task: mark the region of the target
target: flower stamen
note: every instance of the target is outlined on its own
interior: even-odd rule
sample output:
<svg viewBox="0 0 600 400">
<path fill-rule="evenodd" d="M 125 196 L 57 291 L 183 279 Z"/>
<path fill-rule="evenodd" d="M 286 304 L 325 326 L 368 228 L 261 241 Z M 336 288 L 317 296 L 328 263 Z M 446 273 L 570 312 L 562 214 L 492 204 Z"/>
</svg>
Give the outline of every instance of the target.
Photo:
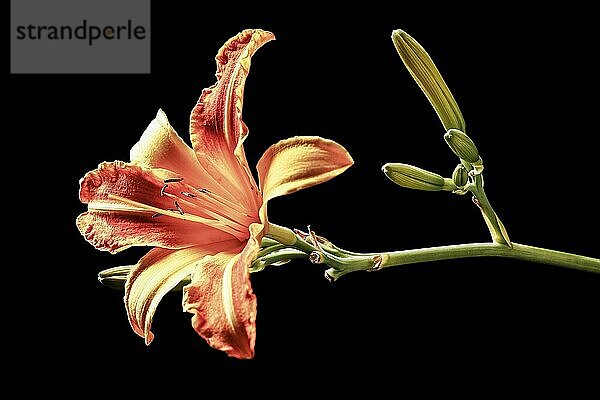
<svg viewBox="0 0 600 400">
<path fill-rule="evenodd" d="M 232 235 L 241 240 L 246 239 L 248 234 L 246 227 L 244 232 L 231 226 L 230 221 L 224 222 L 217 219 L 210 219 L 191 214 L 181 214 L 178 210 L 170 209 L 164 210 L 159 208 L 111 194 L 107 194 L 109 199 L 120 202 L 122 204 L 100 203 L 89 203 L 88 208 L 93 210 L 104 211 L 116 211 L 139 212 L 153 212 L 153 215 L 158 214 L 191 222 L 195 222 L 210 226 Z"/>
<path fill-rule="evenodd" d="M 207 189 L 201 188 L 199 189 L 195 189 L 199 192 L 204 194 L 208 194 L 211 199 L 216 202 L 227 206 L 233 211 L 237 212 L 241 215 L 250 218 L 256 217 L 245 212 L 245 209 L 240 209 L 238 204 L 231 201 L 224 197 L 210 191 Z"/>
<path fill-rule="evenodd" d="M 175 183 L 183 181 L 184 178 L 178 177 L 176 178 L 168 178 L 163 180 L 164 183 L 166 184 L 171 183 Z"/>
<path fill-rule="evenodd" d="M 184 215 L 184 211 L 183 210 L 179 204 L 178 201 L 175 201 L 174 203 L 178 211 L 181 215 Z"/>
<path fill-rule="evenodd" d="M 246 232 L 246 226 L 253 222 L 255 222 L 235 209 L 227 210 L 222 210 L 225 205 L 208 197 L 200 197 L 195 195 L 182 197 L 172 193 L 164 192 L 164 195 L 174 200 L 176 210 L 180 214 L 184 214 L 181 204 L 186 204 L 191 208 L 196 210 L 195 214 L 199 214 L 203 217 L 208 217 L 222 222 L 223 223 L 240 232 Z M 188 193 L 190 192 L 180 191 L 180 193 Z"/>
<path fill-rule="evenodd" d="M 187 192 L 183 191 L 180 192 L 180 193 L 185 196 L 190 198 L 194 198 L 194 199 L 198 197 L 197 195 Z"/>
</svg>

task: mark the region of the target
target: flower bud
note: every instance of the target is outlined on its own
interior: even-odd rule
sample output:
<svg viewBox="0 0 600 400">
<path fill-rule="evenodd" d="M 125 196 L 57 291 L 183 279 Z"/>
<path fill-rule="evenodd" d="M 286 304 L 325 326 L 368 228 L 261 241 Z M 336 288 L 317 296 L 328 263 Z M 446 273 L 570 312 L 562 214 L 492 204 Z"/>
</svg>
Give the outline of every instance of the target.
<svg viewBox="0 0 600 400">
<path fill-rule="evenodd" d="M 462 164 L 458 164 L 454 171 L 453 170 L 452 178 L 453 182 L 459 187 L 463 187 L 468 183 L 469 179 L 469 175 L 467 170 Z"/>
<path fill-rule="evenodd" d="M 115 267 L 100 271 L 98 275 L 98 279 L 101 284 L 107 287 L 118 290 L 124 290 L 127 279 L 129 274 L 135 267 L 135 265 L 129 265 L 123 266 Z M 174 291 L 181 291 L 183 287 L 191 282 L 190 276 L 182 279 L 182 281 L 171 290 Z"/>
<path fill-rule="evenodd" d="M 395 30 L 392 34 L 392 39 L 398 53 L 413 78 L 417 83 L 432 105 L 441 121 L 445 130 L 452 128 L 460 129 L 465 131 L 465 123 L 461 112 L 453 96 L 434 63 L 426 51 L 418 42 L 405 32 L 401 30 Z"/>
<path fill-rule="evenodd" d="M 407 188 L 428 191 L 437 191 L 444 190 L 451 191 L 456 189 L 456 185 L 449 179 L 444 178 L 438 174 L 410 165 L 398 163 L 388 163 L 383 166 L 382 170 L 390 180 L 399 185 Z"/>
<path fill-rule="evenodd" d="M 444 136 L 445 140 L 453 152 L 461 159 L 466 161 L 470 163 L 477 163 L 480 159 L 479 154 L 477 148 L 472 140 L 463 132 L 457 129 L 449 129 Z"/>
<path fill-rule="evenodd" d="M 121 266 L 107 269 L 99 272 L 98 279 L 100 283 L 106 286 L 114 289 L 123 290 L 129 273 L 134 267 L 134 265 L 127 266 Z"/>
</svg>

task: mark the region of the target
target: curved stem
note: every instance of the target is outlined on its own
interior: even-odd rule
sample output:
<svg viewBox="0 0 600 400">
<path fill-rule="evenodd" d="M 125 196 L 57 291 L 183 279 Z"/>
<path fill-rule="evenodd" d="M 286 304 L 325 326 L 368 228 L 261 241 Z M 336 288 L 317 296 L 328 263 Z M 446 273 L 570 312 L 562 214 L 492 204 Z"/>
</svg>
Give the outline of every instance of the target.
<svg viewBox="0 0 600 400">
<path fill-rule="evenodd" d="M 440 260 L 480 257 L 500 257 L 511 258 L 591 272 L 600 274 L 600 259 L 520 244 L 512 242 L 512 248 L 498 243 L 474 243 L 445 246 L 399 251 L 384 254 L 382 263 L 380 268 Z"/>
<path fill-rule="evenodd" d="M 250 273 L 260 272 L 266 267 L 272 265 L 281 265 L 286 263 L 293 259 L 303 258 L 307 258 L 308 254 L 302 251 L 292 248 L 286 247 L 282 248 L 284 249 L 273 251 L 273 252 L 259 258 L 254 261 L 249 269 Z"/>
<path fill-rule="evenodd" d="M 276 251 L 278 251 L 286 248 L 287 246 L 283 244 L 280 244 L 280 243 L 268 246 L 263 246 L 264 240 L 262 244 L 261 242 L 261 249 L 258 253 L 256 257 L 256 259 L 260 259 L 260 258 Z"/>
<path fill-rule="evenodd" d="M 600 273 L 600 259 L 532 246 L 525 245 L 512 242 L 510 246 L 505 242 L 483 243 L 472 243 L 407 250 L 383 253 L 358 253 L 350 252 L 323 244 L 319 250 L 295 234 L 288 228 L 271 224 L 268 236 L 277 240 L 284 238 L 286 246 L 296 249 L 307 254 L 315 251 L 324 253 L 324 263 L 331 268 L 326 272 L 329 278 L 336 279 L 348 273 L 363 270 L 378 270 L 387 267 L 450 259 L 481 257 L 500 257 L 517 259 L 595 273 Z M 495 225 L 500 229 L 501 225 L 491 207 L 486 208 L 500 225 Z M 485 192 L 476 190 L 488 204 Z M 496 233 L 503 234 L 502 230 Z"/>
</svg>

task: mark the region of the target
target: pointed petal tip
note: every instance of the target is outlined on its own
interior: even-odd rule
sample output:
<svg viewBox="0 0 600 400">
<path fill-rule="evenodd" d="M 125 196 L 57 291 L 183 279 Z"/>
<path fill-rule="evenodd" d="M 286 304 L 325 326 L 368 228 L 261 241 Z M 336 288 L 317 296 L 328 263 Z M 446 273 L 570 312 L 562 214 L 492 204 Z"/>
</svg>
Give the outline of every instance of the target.
<svg viewBox="0 0 600 400">
<path fill-rule="evenodd" d="M 252 28 L 250 29 L 246 29 L 241 32 L 240 31 L 240 35 L 257 35 L 262 36 L 263 40 L 268 41 L 272 40 L 276 40 L 276 38 L 274 34 L 270 31 L 259 28 Z"/>
<path fill-rule="evenodd" d="M 246 360 L 253 359 L 255 354 L 254 353 L 254 349 L 251 349 L 249 352 L 245 353 L 227 354 L 231 357 L 233 357 L 239 359 Z"/>
<path fill-rule="evenodd" d="M 256 29 L 255 31 L 259 33 L 269 40 L 276 40 L 276 36 L 271 31 L 260 29 Z"/>
<path fill-rule="evenodd" d="M 167 124 L 169 123 L 165 112 L 161 109 L 163 108 L 159 108 L 157 112 L 156 118 L 161 122 L 163 122 Z"/>
<path fill-rule="evenodd" d="M 392 31 L 392 38 L 396 37 L 397 36 L 403 37 L 407 33 L 401 29 L 396 29 Z"/>
<path fill-rule="evenodd" d="M 148 346 L 151 344 L 154 339 L 154 334 L 151 332 L 147 332 L 147 333 L 144 338 L 145 340 L 145 345 Z"/>
<path fill-rule="evenodd" d="M 103 283 L 106 279 L 107 278 L 103 275 L 103 271 L 102 270 L 99 274 L 98 272 L 97 278 L 98 282 L 102 284 L 103 284 Z"/>
<path fill-rule="evenodd" d="M 345 152 L 346 154 L 348 168 L 354 165 L 355 163 L 354 159 L 352 157 L 348 151 L 342 146 L 341 146 Z"/>
</svg>

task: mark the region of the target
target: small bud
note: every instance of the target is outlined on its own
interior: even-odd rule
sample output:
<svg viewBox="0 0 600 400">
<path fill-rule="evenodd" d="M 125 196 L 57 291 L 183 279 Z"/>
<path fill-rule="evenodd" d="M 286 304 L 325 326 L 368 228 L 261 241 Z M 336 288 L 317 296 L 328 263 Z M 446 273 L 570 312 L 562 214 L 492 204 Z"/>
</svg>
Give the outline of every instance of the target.
<svg viewBox="0 0 600 400">
<path fill-rule="evenodd" d="M 446 130 L 453 128 L 465 130 L 465 123 L 461 112 L 453 96 L 434 63 L 426 51 L 418 42 L 405 32 L 401 30 L 395 30 L 392 34 L 392 39 L 398 53 L 413 78 L 417 83 L 432 105 Z"/>
<path fill-rule="evenodd" d="M 480 159 L 479 154 L 477 148 L 472 140 L 463 132 L 457 129 L 449 129 L 444 136 L 445 140 L 453 152 L 460 158 L 470 163 L 477 163 Z"/>
<path fill-rule="evenodd" d="M 451 191 L 456 189 L 456 187 L 450 179 L 446 179 L 435 173 L 410 165 L 399 163 L 387 163 L 382 168 L 382 170 L 389 179 L 400 186 L 413 189 L 428 191 L 437 191 L 444 190 Z"/>
<path fill-rule="evenodd" d="M 123 290 L 129 273 L 134 267 L 134 265 L 127 266 L 122 266 L 110 268 L 99 272 L 98 279 L 101 284 L 110 288 L 119 290 Z"/>
<path fill-rule="evenodd" d="M 99 272 L 98 277 L 99 282 L 103 285 L 110 288 L 118 290 L 124 290 L 127 279 L 129 274 L 136 265 L 129 265 L 127 266 L 122 266 L 110 268 Z M 171 291 L 181 291 L 184 286 L 188 285 L 191 281 L 191 277 L 187 276 L 180 281 Z"/>
<path fill-rule="evenodd" d="M 458 164 L 454 171 L 453 170 L 452 178 L 453 182 L 459 187 L 463 187 L 468 183 L 469 179 L 469 175 L 467 170 L 462 164 Z"/>
</svg>

